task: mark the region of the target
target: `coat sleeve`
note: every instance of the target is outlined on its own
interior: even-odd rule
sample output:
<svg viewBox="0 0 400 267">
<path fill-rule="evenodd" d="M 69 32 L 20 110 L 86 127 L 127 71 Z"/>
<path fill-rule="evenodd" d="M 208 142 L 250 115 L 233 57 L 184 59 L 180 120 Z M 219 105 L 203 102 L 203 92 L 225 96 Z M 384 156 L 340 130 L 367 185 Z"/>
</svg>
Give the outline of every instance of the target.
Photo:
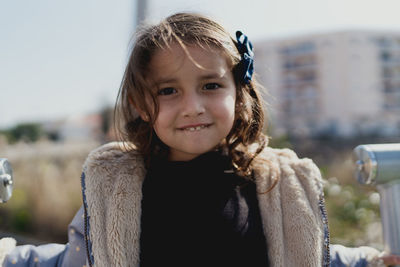
<svg viewBox="0 0 400 267">
<path fill-rule="evenodd" d="M 15 240 L 8 238 L 4 238 L 0 240 L 0 265 L 3 267 L 51 267 L 59 267 L 82 266 L 86 265 L 86 252 L 84 243 L 83 212 L 83 208 L 82 206 L 75 216 L 68 228 L 68 244 L 48 244 L 37 246 L 29 245 L 15 246 Z"/>
<path fill-rule="evenodd" d="M 366 246 L 355 247 L 353 248 L 347 247 L 340 245 L 335 244 L 330 246 L 331 250 L 331 267 L 343 267 L 347 266 L 354 267 L 382 267 L 386 266 L 380 258 L 378 257 L 382 255 L 382 253 L 374 248 Z"/>
</svg>

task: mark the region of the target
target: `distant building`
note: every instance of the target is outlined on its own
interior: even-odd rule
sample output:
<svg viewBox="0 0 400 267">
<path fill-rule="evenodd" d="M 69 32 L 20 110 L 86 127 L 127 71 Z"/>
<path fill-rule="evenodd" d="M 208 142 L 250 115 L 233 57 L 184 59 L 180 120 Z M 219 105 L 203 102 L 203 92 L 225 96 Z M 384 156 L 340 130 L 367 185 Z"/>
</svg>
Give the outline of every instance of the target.
<svg viewBox="0 0 400 267">
<path fill-rule="evenodd" d="M 369 135 L 400 136 L 400 32 L 395 33 L 391 32 L 345 31 L 296 37 L 279 40 L 269 40 L 255 43 L 255 66 L 261 82 L 267 89 L 269 93 L 265 97 L 270 107 L 270 123 L 273 130 L 273 135 L 288 134 L 296 136 L 307 136 L 330 135 L 340 136 Z"/>
</svg>

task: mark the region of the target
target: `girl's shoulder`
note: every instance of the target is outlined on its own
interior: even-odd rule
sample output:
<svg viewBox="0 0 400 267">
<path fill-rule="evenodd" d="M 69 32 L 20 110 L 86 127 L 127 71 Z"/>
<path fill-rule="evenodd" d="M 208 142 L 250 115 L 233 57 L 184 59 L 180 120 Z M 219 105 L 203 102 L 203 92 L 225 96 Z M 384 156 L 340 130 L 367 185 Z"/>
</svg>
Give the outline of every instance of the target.
<svg viewBox="0 0 400 267">
<path fill-rule="evenodd" d="M 288 167 L 296 169 L 300 168 L 301 169 L 319 169 L 316 165 L 311 159 L 307 158 L 299 158 L 296 153 L 292 150 L 287 148 L 282 149 L 278 148 L 265 147 L 261 152 L 255 159 L 256 164 L 258 167 L 267 166 L 273 166 L 277 167 L 282 168 Z"/>
<path fill-rule="evenodd" d="M 84 172 L 90 172 L 94 170 L 100 171 L 101 170 L 108 172 L 114 172 L 123 169 L 140 167 L 138 168 L 144 168 L 144 163 L 142 155 L 138 151 L 135 146 L 131 143 L 123 142 L 112 142 L 103 145 L 97 148 L 90 152 L 83 166 Z"/>
<path fill-rule="evenodd" d="M 85 165 L 92 163 L 94 164 L 113 161 L 130 160 L 135 159 L 141 160 L 142 158 L 141 154 L 139 153 L 134 144 L 126 142 L 111 142 L 103 145 L 91 151 L 88 156 L 86 160 Z"/>
<path fill-rule="evenodd" d="M 299 158 L 294 151 L 286 148 L 285 149 L 281 149 L 266 147 L 254 160 L 252 164 L 253 168 L 260 182 L 266 183 L 270 185 L 275 181 L 279 181 L 278 185 L 289 180 L 297 184 L 297 183 L 307 187 L 313 187 L 317 191 L 321 191 L 323 182 L 320 170 L 312 160 L 308 158 Z"/>
</svg>

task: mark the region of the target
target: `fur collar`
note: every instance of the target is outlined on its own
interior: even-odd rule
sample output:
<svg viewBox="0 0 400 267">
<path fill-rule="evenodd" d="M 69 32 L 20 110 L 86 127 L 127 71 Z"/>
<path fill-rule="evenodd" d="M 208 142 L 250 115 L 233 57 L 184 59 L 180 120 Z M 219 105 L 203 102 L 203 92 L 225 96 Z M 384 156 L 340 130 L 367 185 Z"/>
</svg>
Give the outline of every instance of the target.
<svg viewBox="0 0 400 267">
<path fill-rule="evenodd" d="M 290 150 L 286 149 L 280 150 L 266 147 L 252 164 L 255 174 L 260 208 L 264 230 L 266 236 L 270 266 L 321 266 L 323 261 L 324 242 L 323 223 L 319 203 L 322 192 L 320 171 L 310 159 L 300 159 Z M 89 236 L 95 266 L 139 266 L 140 213 L 141 214 L 142 183 L 145 176 L 145 170 L 143 160 L 133 146 L 120 143 L 109 143 L 93 151 L 85 162 L 84 171 L 85 176 L 83 192 L 89 220 L 90 231 Z M 275 181 L 276 185 L 269 193 L 264 193 L 272 186 Z"/>
</svg>

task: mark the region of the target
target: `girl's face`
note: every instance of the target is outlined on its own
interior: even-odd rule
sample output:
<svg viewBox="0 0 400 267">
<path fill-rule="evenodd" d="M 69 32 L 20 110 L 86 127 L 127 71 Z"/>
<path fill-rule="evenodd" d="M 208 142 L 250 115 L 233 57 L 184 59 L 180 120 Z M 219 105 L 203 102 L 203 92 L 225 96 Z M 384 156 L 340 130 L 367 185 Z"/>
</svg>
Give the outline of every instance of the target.
<svg viewBox="0 0 400 267">
<path fill-rule="evenodd" d="M 233 76 L 227 62 L 227 59 L 216 50 L 205 50 L 197 46 L 187 46 L 187 53 L 177 44 L 172 44 L 170 49 L 158 50 L 154 55 L 149 65 L 150 69 L 149 77 L 154 81 L 159 107 L 159 112 L 155 121 L 154 128 L 157 135 L 170 149 L 169 159 L 175 161 L 187 161 L 213 149 L 228 135 L 234 123 L 235 113 L 236 88 Z"/>
</svg>

